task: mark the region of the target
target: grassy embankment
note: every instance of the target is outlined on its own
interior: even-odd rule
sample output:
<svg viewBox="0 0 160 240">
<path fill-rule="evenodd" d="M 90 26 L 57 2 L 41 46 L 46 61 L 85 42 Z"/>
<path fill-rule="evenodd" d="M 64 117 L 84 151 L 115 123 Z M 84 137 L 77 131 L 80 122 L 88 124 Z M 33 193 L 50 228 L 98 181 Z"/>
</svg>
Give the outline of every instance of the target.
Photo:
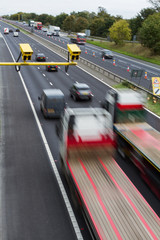
<svg viewBox="0 0 160 240">
<path fill-rule="evenodd" d="M 116 45 L 112 42 L 105 42 L 101 40 L 87 40 L 87 42 L 103 48 L 106 48 L 119 53 L 139 59 L 145 61 L 159 65 L 160 65 L 160 56 L 158 55 L 153 55 L 149 49 L 142 46 L 141 44 L 137 43 L 126 43 L 122 46 L 118 46 Z M 160 116 L 160 100 L 158 100 L 155 98 L 148 95 L 147 97 L 146 108 L 147 108 L 151 111 Z M 114 86 L 112 87 L 119 88 L 132 88 L 134 87 L 129 84 L 126 83 L 122 84 L 122 83 Z"/>
</svg>

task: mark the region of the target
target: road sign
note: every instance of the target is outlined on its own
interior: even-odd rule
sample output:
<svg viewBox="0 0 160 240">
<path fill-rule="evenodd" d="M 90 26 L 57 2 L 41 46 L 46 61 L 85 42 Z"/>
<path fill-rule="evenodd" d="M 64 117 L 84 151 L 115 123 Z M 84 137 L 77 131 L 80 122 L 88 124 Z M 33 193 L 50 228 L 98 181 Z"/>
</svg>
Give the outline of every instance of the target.
<svg viewBox="0 0 160 240">
<path fill-rule="evenodd" d="M 160 95 L 160 77 L 152 77 L 152 82 L 153 94 L 156 95 Z"/>
<path fill-rule="evenodd" d="M 131 73 L 131 77 L 136 77 L 134 78 L 141 77 L 143 73 L 143 70 L 132 70 Z"/>
</svg>

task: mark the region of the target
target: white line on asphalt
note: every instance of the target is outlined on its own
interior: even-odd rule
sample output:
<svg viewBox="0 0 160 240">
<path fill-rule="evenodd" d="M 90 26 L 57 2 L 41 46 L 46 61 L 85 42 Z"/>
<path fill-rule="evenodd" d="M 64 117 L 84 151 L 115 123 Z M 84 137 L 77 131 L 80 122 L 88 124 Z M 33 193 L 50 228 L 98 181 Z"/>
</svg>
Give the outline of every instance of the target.
<svg viewBox="0 0 160 240">
<path fill-rule="evenodd" d="M 79 66 L 75 66 L 77 67 L 91 76 L 96 79 L 110 88 L 114 89 L 115 91 L 115 88 L 114 88 L 108 84 L 102 81 L 102 80 L 88 72 L 89 71 L 85 70 Z M 54 51 L 50 48 L 44 45 L 37 40 L 36 40 L 30 36 L 29 37 L 35 41 L 36 41 L 43 46 L 44 46 L 49 49 L 49 50 L 53 52 Z M 154 115 L 155 116 L 159 119 L 160 119 L 160 117 L 149 110 L 145 108 L 146 110 L 147 111 Z M 59 54 L 57 53 L 56 52 L 57 55 L 64 59 L 67 59 L 65 58 Z M 127 60 L 129 60 L 127 58 L 123 57 L 121 58 L 123 58 Z M 51 41 L 45 40 L 49 42 Z M 40 37 L 40 38 L 44 39 L 41 37 Z M 153 67 L 153 68 L 157 69 L 154 67 Z M 143 65 L 145 65 L 144 63 Z M 66 74 L 68 74 L 67 72 Z"/>
<path fill-rule="evenodd" d="M 127 62 L 122 60 L 117 59 L 119 60 L 117 61 L 125 64 L 127 64 Z"/>
<path fill-rule="evenodd" d="M 142 68 L 136 65 L 132 64 L 131 65 L 131 66 L 137 68 L 137 69 L 141 69 Z"/>
<path fill-rule="evenodd" d="M 50 82 L 49 81 L 50 85 L 52 85 L 52 86 L 54 85 Z"/>
<path fill-rule="evenodd" d="M 79 227 L 76 219 L 72 208 L 66 192 L 60 176 L 56 165 L 53 157 L 48 143 L 43 130 L 42 128 L 36 112 L 30 96 L 27 88 L 24 81 L 22 76 L 20 72 L 18 72 L 19 75 L 23 86 L 27 96 L 36 122 L 45 147 L 53 170 L 57 180 L 59 187 L 65 203 L 69 215 L 74 229 L 78 240 L 83 240 L 83 238 Z M 11 55 L 14 62 L 15 62 L 14 56 L 13 55 L 7 43 L 4 38 L 4 40 L 5 42 Z"/>
<path fill-rule="evenodd" d="M 47 76 L 45 74 L 41 74 L 45 77 Z"/>
</svg>

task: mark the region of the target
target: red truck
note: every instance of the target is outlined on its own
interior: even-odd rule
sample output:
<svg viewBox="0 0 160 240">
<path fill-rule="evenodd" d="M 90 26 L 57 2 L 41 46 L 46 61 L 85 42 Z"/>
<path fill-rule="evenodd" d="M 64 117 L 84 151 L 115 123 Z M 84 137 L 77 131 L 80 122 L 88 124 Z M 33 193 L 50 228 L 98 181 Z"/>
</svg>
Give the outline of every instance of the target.
<svg viewBox="0 0 160 240">
<path fill-rule="evenodd" d="M 148 239 L 156 240 L 160 239 L 160 235 L 159 226 L 160 222 L 158 217 L 125 174 L 116 162 L 114 158 L 114 154 L 116 150 L 116 145 L 113 129 L 112 115 L 102 108 L 66 108 L 65 112 L 60 122 L 60 124 L 56 129 L 59 140 L 61 168 L 66 178 L 72 194 L 75 198 L 77 203 L 82 211 L 84 217 L 90 230 L 91 234 L 94 239 L 108 240 L 119 239 L 117 240 L 128 239 Z"/>
<path fill-rule="evenodd" d="M 102 105 L 112 116 L 113 123 L 115 132 L 117 136 L 117 148 L 122 157 L 127 161 L 132 161 L 134 165 L 138 168 L 142 177 L 159 199 L 160 199 L 160 133 L 146 122 L 145 110 L 144 107 L 145 99 L 142 93 L 127 89 L 116 90 L 110 89 L 107 93 Z"/>
<path fill-rule="evenodd" d="M 86 34 L 84 33 L 77 33 L 76 37 L 70 39 L 71 42 L 74 43 L 78 44 L 81 45 L 79 44 L 84 45 L 86 42 Z"/>
<path fill-rule="evenodd" d="M 42 30 L 42 22 L 34 22 L 34 25 L 35 29 L 40 30 Z"/>
</svg>

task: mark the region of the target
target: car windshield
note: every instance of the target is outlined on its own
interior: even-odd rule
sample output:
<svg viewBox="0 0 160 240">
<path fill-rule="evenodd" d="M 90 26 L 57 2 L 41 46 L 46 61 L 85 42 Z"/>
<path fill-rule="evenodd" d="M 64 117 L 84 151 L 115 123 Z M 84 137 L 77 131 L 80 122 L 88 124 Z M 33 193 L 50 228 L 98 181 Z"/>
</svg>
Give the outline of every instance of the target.
<svg viewBox="0 0 160 240">
<path fill-rule="evenodd" d="M 112 52 L 107 50 L 103 52 L 106 54 L 112 54 Z"/>
<path fill-rule="evenodd" d="M 79 91 L 83 90 L 87 90 L 88 92 L 89 88 L 90 87 L 86 88 L 88 87 L 78 87 L 78 90 L 81 90 Z"/>
<path fill-rule="evenodd" d="M 37 56 L 44 57 L 44 54 L 39 54 L 41 53 L 37 54 Z"/>
</svg>

